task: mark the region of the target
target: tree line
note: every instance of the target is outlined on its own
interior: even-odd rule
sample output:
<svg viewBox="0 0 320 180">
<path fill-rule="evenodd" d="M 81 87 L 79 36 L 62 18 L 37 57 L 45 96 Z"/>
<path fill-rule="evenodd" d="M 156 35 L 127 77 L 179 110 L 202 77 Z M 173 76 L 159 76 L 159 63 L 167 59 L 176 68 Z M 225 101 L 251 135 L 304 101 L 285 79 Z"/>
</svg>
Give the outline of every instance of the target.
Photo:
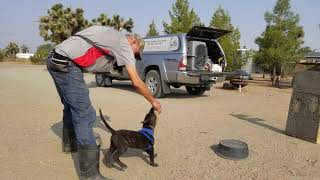
<svg viewBox="0 0 320 180">
<path fill-rule="evenodd" d="M 4 49 L 0 49 L 0 61 L 1 61 L 5 58 L 15 58 L 16 54 L 20 52 L 25 53 L 29 52 L 30 50 L 30 48 L 26 45 L 24 44 L 19 47 L 15 42 L 10 42 Z"/>
<path fill-rule="evenodd" d="M 303 47 L 304 32 L 303 27 L 299 24 L 300 16 L 291 10 L 290 0 L 278 0 L 272 12 L 266 12 L 264 16 L 267 24 L 263 33 L 255 39 L 255 43 L 259 46 L 259 50 L 252 55 L 255 63 L 266 73 L 273 75 L 281 75 L 284 67 L 288 62 L 293 62 L 303 57 L 304 54 L 312 50 L 308 47 Z M 61 4 L 55 4 L 48 10 L 46 15 L 40 17 L 39 24 L 40 35 L 48 44 L 39 46 L 34 57 L 38 59 L 46 58 L 47 54 L 45 51 L 53 47 L 75 33 L 90 26 L 95 25 L 110 26 L 119 31 L 125 30 L 131 33 L 134 26 L 134 22 L 132 18 L 126 19 L 117 14 L 110 17 L 106 14 L 102 13 L 99 17 L 89 20 L 85 19 L 84 14 L 84 10 L 80 8 L 74 9 L 69 7 L 65 7 Z M 219 39 L 220 44 L 224 50 L 229 65 L 227 70 L 234 70 L 241 67 L 243 63 L 234 63 L 235 55 L 240 47 L 240 42 L 241 34 L 239 28 L 234 26 L 229 12 L 219 6 L 213 13 L 210 21 L 207 27 L 213 27 L 232 31 L 233 32 Z M 188 0 L 176 0 L 172 7 L 168 12 L 171 20 L 168 22 L 163 21 L 162 24 L 165 34 L 187 33 L 193 26 L 205 26 L 193 8 L 191 8 Z M 146 32 L 146 36 L 154 36 L 160 34 L 153 19 Z"/>
<path fill-rule="evenodd" d="M 109 18 L 107 14 L 100 14 L 100 16 L 91 20 L 91 21 L 84 18 L 84 10 L 80 8 L 74 10 L 69 7 L 65 7 L 61 4 L 55 4 L 47 11 L 47 15 L 40 17 L 40 25 L 39 23 L 40 36 L 44 38 L 44 40 L 50 42 L 54 45 L 58 44 L 70 36 L 79 31 L 93 25 L 111 26 L 112 27 L 119 31 L 125 30 L 126 31 L 131 32 L 134 27 L 134 22 L 132 18 L 126 19 L 117 14 L 116 14 Z M 200 19 L 193 9 L 194 8 L 190 8 L 188 0 L 177 0 L 172 6 L 172 10 L 168 11 L 171 21 L 172 22 L 162 22 L 165 34 L 187 33 L 193 26 L 204 26 Z M 215 27 L 233 31 L 232 33 L 220 39 L 220 43 L 224 49 L 229 63 L 229 70 L 235 69 L 230 62 L 232 61 L 233 54 L 240 46 L 240 33 L 239 29 L 233 26 L 231 22 L 231 18 L 228 12 L 219 6 L 218 10 L 214 12 L 210 22 L 209 27 Z M 149 28 L 146 33 L 146 36 L 152 36 L 159 35 L 159 32 L 156 27 L 154 19 L 149 26 Z M 46 58 L 41 56 L 36 52 L 35 57 L 42 58 Z"/>
</svg>

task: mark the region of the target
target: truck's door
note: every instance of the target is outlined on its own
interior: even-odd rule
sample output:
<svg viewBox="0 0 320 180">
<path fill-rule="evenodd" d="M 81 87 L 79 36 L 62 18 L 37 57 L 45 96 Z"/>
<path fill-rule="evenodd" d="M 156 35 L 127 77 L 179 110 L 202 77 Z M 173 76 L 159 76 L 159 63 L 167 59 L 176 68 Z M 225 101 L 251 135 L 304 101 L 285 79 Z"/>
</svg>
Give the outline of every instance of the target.
<svg viewBox="0 0 320 180">
<path fill-rule="evenodd" d="M 136 68 L 139 75 L 141 79 L 143 79 L 143 75 L 145 64 L 145 62 L 143 52 L 141 55 L 141 60 L 136 60 Z"/>
</svg>

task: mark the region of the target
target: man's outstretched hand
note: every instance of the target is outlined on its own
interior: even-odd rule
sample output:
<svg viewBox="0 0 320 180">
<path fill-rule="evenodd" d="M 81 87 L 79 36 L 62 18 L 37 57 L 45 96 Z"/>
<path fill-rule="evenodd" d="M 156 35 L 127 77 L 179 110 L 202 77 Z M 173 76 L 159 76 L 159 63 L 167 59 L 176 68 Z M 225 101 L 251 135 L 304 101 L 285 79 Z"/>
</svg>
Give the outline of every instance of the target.
<svg viewBox="0 0 320 180">
<path fill-rule="evenodd" d="M 162 108 L 160 103 L 152 96 L 149 90 L 145 84 L 141 79 L 135 67 L 126 65 L 125 67 L 131 80 L 133 85 L 141 95 L 142 95 L 150 102 L 152 106 L 159 114 L 162 112 Z"/>
<path fill-rule="evenodd" d="M 160 103 L 155 99 L 152 103 L 151 103 L 153 107 L 159 114 L 162 113 L 162 108 Z"/>
</svg>

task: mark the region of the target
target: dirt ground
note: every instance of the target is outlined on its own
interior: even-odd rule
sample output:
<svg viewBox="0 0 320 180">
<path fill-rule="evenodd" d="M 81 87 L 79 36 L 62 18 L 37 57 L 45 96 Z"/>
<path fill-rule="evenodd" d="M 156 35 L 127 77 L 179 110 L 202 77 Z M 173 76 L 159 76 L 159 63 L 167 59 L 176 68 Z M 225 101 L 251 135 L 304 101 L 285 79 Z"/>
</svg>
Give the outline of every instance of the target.
<svg viewBox="0 0 320 180">
<path fill-rule="evenodd" d="M 221 88 L 223 84 L 218 84 L 210 91 L 199 97 L 188 96 L 184 88 L 173 89 L 173 93 L 160 100 L 164 109 L 156 130 L 155 141 L 155 150 L 158 155 L 156 162 L 160 166 L 155 168 L 149 165 L 147 155 L 138 150 L 130 150 L 120 159 L 129 166 L 124 172 L 114 168 L 110 169 L 100 162 L 100 169 L 102 174 L 111 179 L 233 179 L 320 179 L 320 145 L 314 144 L 285 135 L 284 133 L 292 89 L 278 89 L 269 87 L 269 82 L 262 80 L 255 80 L 248 86 L 242 89 L 242 94 L 235 90 L 225 90 Z M 78 179 L 77 170 L 76 154 L 62 154 L 61 149 L 61 130 L 62 106 L 52 80 L 44 66 L 0 63 L 0 169 L 1 179 L 5 180 L 18 179 L 46 180 L 57 179 Z M 101 88 L 95 86 L 94 75 L 86 74 L 86 81 L 90 89 L 91 102 L 96 109 L 101 108 L 105 115 L 109 117 L 109 124 L 116 129 L 126 129 L 137 130 L 141 128 L 141 122 L 151 105 L 131 87 L 129 82 L 114 82 L 114 88 Z M 242 140 L 248 143 L 250 154 L 247 159 L 239 161 L 228 160 L 218 157 L 211 148 L 221 140 L 230 138 Z M 94 130 L 102 136 L 102 153 L 106 152 L 109 146 L 110 135 L 97 118 Z"/>
</svg>

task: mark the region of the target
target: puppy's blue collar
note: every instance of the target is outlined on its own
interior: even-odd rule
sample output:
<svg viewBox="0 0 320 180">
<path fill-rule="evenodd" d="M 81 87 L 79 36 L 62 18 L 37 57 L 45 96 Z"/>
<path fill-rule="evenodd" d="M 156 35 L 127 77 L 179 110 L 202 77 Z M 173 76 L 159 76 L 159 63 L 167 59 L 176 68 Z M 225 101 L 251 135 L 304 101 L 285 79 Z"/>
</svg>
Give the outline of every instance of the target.
<svg viewBox="0 0 320 180">
<path fill-rule="evenodd" d="M 140 133 L 149 140 L 148 146 L 147 146 L 146 150 L 152 148 L 152 147 L 154 143 L 154 133 L 152 129 L 146 128 L 142 128 L 142 129 L 138 131 Z"/>
</svg>

